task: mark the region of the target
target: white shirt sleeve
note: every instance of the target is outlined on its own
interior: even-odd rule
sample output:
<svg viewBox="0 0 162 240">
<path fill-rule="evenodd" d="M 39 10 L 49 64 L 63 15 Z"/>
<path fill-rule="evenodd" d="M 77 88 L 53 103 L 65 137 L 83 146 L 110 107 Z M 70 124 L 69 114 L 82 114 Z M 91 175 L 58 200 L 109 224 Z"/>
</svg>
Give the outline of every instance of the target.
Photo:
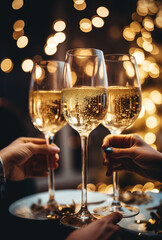
<svg viewBox="0 0 162 240">
<path fill-rule="evenodd" d="M 3 199 L 5 195 L 5 186 L 6 180 L 4 170 L 3 163 L 1 157 L 0 158 L 0 199 Z"/>
</svg>

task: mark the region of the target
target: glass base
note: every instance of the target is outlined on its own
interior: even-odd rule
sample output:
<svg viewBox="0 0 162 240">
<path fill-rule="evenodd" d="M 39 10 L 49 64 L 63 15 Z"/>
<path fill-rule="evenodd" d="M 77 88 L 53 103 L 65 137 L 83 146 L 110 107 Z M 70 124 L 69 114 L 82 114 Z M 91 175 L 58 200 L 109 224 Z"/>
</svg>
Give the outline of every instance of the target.
<svg viewBox="0 0 162 240">
<path fill-rule="evenodd" d="M 74 208 L 73 206 L 69 205 L 60 205 L 55 203 L 57 202 L 50 202 L 50 201 L 45 205 L 35 204 L 31 207 L 31 211 L 34 217 L 34 219 L 43 220 L 57 220 L 62 218 L 65 214 L 69 213 L 73 213 L 75 209 Z"/>
<path fill-rule="evenodd" d="M 94 217 L 90 212 L 86 211 L 81 211 L 81 209 L 78 213 L 74 214 L 69 214 L 65 216 L 62 218 L 61 218 L 60 222 L 64 225 L 75 228 L 80 228 L 98 219 Z"/>
<path fill-rule="evenodd" d="M 139 209 L 137 207 L 125 205 L 123 207 L 121 204 L 115 205 L 111 204 L 110 206 L 102 207 L 93 209 L 93 211 L 98 217 L 100 216 L 104 216 L 108 215 L 113 212 L 118 212 L 122 214 L 123 218 L 126 218 L 135 216 L 139 213 Z"/>
</svg>

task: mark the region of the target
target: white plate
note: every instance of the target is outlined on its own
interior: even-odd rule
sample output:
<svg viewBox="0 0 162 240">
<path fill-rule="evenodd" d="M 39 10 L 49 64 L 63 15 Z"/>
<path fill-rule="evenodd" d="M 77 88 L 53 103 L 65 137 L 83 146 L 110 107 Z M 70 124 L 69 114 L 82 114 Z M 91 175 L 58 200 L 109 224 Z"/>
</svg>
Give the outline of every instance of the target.
<svg viewBox="0 0 162 240">
<path fill-rule="evenodd" d="M 34 219 L 35 219 L 31 211 L 31 206 L 33 203 L 37 204 L 39 199 L 41 200 L 41 204 L 43 205 L 47 203 L 48 199 L 48 192 L 44 192 L 42 193 L 34 194 L 18 200 L 10 205 L 9 208 L 9 212 L 13 215 L 21 218 Z M 60 204 L 72 204 L 74 200 L 74 202 L 79 205 L 81 201 L 81 190 L 73 190 L 69 189 L 71 190 L 56 190 L 55 193 L 55 198 L 59 205 Z M 107 196 L 107 195 L 96 192 L 88 192 L 87 197 L 88 204 L 89 202 L 94 203 L 92 202 L 98 203 L 96 202 L 100 203 L 102 201 L 106 201 L 108 197 Z M 100 204 L 96 204 L 99 205 L 100 207 Z"/>
</svg>

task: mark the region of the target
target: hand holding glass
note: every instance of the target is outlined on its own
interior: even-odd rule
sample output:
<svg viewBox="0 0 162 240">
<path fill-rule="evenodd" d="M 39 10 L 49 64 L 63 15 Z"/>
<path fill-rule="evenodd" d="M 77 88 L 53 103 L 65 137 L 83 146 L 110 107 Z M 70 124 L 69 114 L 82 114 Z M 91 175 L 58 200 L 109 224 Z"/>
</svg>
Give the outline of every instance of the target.
<svg viewBox="0 0 162 240">
<path fill-rule="evenodd" d="M 30 116 L 32 120 L 34 126 L 40 130 L 45 135 L 46 143 L 50 145 L 53 141 L 55 133 L 61 129 L 65 124 L 66 122 L 63 115 L 61 105 L 61 92 L 63 81 L 63 74 L 64 62 L 60 61 L 55 61 L 49 60 L 51 61 L 42 61 L 34 64 L 31 80 L 29 95 L 29 108 Z M 54 191 L 55 188 L 54 183 L 54 169 L 51 163 L 50 156 L 48 156 L 49 172 L 48 182 L 49 186 L 49 200 L 47 206 L 49 208 L 51 207 L 52 211 L 48 212 L 47 211 L 43 213 L 39 216 L 41 219 L 46 218 L 51 218 L 53 219 L 59 217 L 57 214 L 58 206 L 55 200 L 55 196 Z"/>
<path fill-rule="evenodd" d="M 118 54 L 110 54 L 104 56 L 107 71 L 108 83 L 109 87 L 108 92 L 108 109 L 107 114 L 103 121 L 103 125 L 108 128 L 111 134 L 120 134 L 124 130 L 134 123 L 139 115 L 141 108 L 141 89 L 138 71 L 137 65 L 134 57 L 130 55 Z M 125 217 L 129 217 L 137 215 L 139 212 L 138 208 L 132 206 L 122 205 L 119 200 L 119 184 L 118 173 L 114 171 L 113 176 L 113 191 L 114 197 L 113 201 L 111 205 L 103 208 L 93 210 L 97 213 L 101 215 L 106 215 L 112 212 L 117 211 L 121 213 Z"/>
</svg>

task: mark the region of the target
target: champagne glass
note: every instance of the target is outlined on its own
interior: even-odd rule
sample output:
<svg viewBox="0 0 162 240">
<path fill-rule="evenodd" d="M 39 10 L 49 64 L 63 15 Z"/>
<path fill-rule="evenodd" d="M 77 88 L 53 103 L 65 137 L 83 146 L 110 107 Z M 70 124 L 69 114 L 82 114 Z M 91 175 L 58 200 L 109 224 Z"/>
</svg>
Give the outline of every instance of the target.
<svg viewBox="0 0 162 240">
<path fill-rule="evenodd" d="M 104 59 L 102 51 L 97 49 L 87 48 L 78 48 L 67 51 L 66 56 L 64 74 L 64 78 L 65 84 L 62 90 L 62 95 L 63 113 L 66 120 L 72 128 L 73 128 L 79 133 L 81 140 L 82 169 L 81 208 L 79 212 L 73 214 L 69 214 L 65 216 L 61 219 L 61 223 L 71 226 L 75 228 L 79 228 L 97 219 L 88 211 L 87 204 L 87 155 L 88 137 L 91 131 L 95 129 L 101 122 L 105 116 L 107 111 L 107 101 L 108 85 Z"/>
<path fill-rule="evenodd" d="M 30 115 L 33 125 L 43 133 L 45 137 L 47 144 L 52 144 L 55 134 L 64 126 L 66 122 L 62 112 L 61 103 L 61 92 L 63 81 L 63 75 L 64 61 L 55 61 L 51 60 L 47 61 L 42 61 L 34 63 L 32 74 L 30 87 L 29 94 L 29 111 Z M 44 218 L 50 219 L 54 219 L 59 217 L 58 212 L 58 204 L 56 203 L 55 196 L 54 171 L 54 169 L 51 163 L 51 156 L 47 156 L 48 158 L 48 168 L 49 170 L 48 181 L 49 201 L 48 201 L 46 210 L 40 214 L 39 218 L 43 219 Z"/>
<path fill-rule="evenodd" d="M 108 82 L 109 86 L 108 97 L 108 109 L 107 114 L 103 121 L 103 125 L 108 128 L 111 134 L 121 134 L 123 130 L 124 130 L 133 124 L 139 115 L 141 108 L 141 89 L 140 82 L 137 65 L 136 61 L 134 57 L 128 54 L 108 54 L 104 56 L 105 60 Z M 119 200 L 119 179 L 118 172 L 113 172 L 113 200 L 110 206 L 94 209 L 94 212 L 100 215 L 106 215 L 112 212 L 116 211 L 121 213 L 125 217 L 131 217 L 137 215 L 139 212 L 138 208 L 133 206 L 129 206 L 122 204 Z"/>
</svg>

